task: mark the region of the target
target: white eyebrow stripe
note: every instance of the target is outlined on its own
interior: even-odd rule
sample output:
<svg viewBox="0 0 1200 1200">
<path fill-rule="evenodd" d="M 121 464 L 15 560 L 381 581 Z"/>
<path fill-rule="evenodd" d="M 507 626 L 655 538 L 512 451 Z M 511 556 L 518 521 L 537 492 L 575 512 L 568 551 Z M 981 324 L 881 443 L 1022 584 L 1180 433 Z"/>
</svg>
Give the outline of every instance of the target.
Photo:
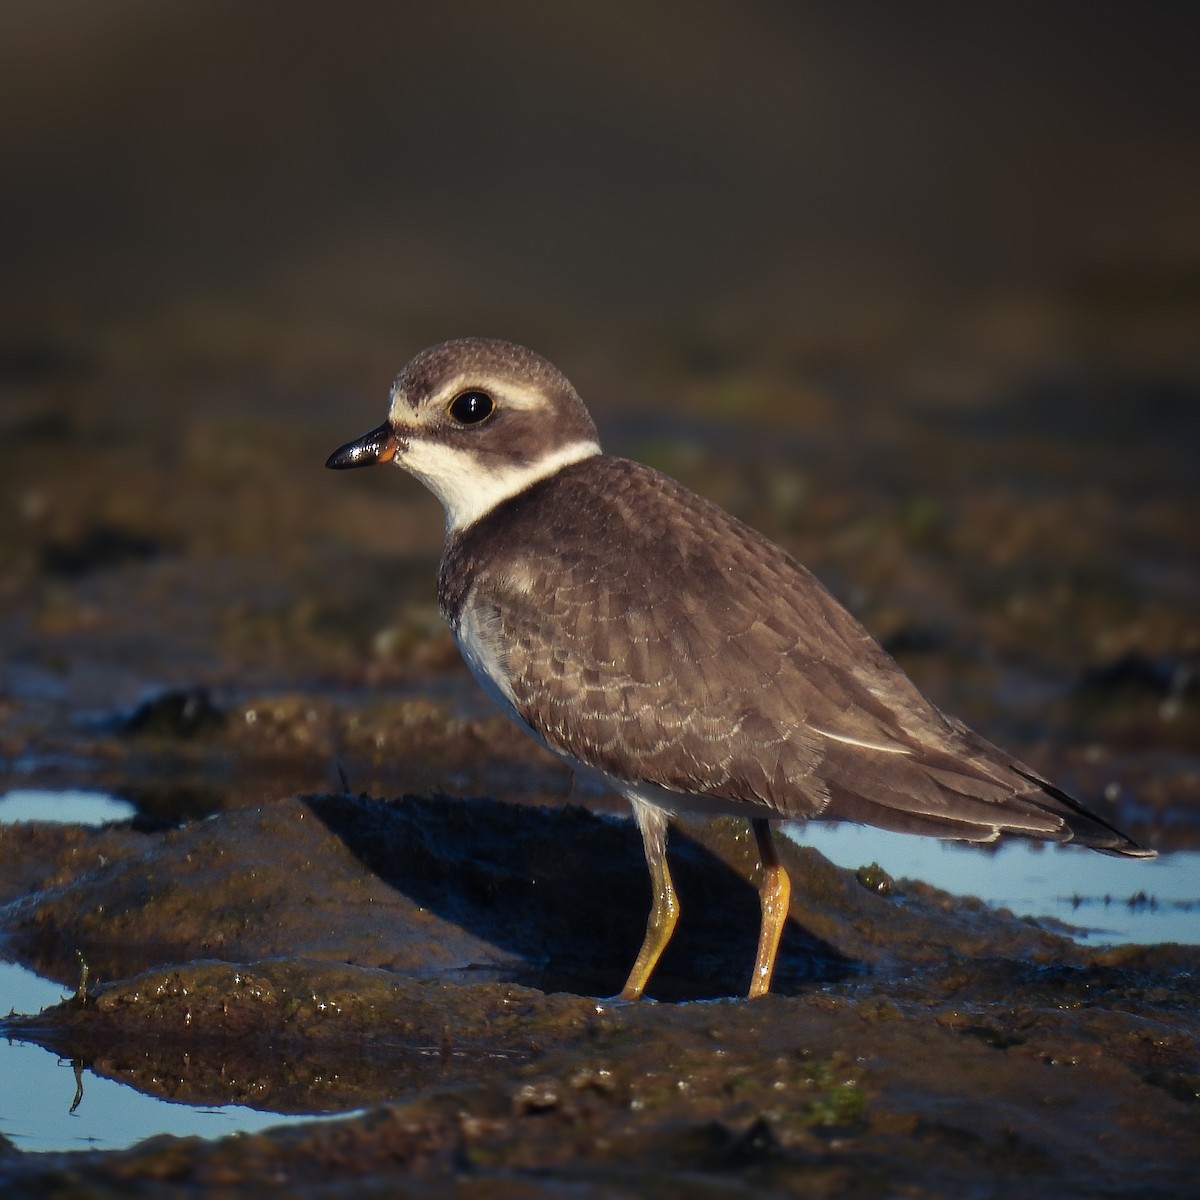
<svg viewBox="0 0 1200 1200">
<path fill-rule="evenodd" d="M 884 745 L 845 735 L 840 735 L 815 727 L 811 727 L 813 732 L 837 742 L 883 753 L 911 756 L 912 752 L 909 748 L 892 745 Z"/>
<path fill-rule="evenodd" d="M 547 408 L 548 402 L 545 393 L 535 387 L 528 387 L 507 379 L 502 383 L 482 382 L 478 373 L 463 372 L 444 382 L 437 394 L 428 399 L 431 404 L 442 403 L 447 404 L 458 395 L 467 390 L 485 390 L 505 405 L 520 410 Z M 390 395 L 390 417 L 398 423 L 403 423 L 407 414 L 412 412 L 394 383 Z"/>
</svg>

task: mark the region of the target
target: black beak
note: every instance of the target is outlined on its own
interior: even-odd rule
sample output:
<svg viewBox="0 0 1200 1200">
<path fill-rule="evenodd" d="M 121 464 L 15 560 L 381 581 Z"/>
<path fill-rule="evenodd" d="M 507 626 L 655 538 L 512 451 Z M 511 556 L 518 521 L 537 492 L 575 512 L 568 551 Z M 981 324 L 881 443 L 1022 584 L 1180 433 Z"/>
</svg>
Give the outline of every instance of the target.
<svg viewBox="0 0 1200 1200">
<path fill-rule="evenodd" d="M 390 423 L 386 423 L 340 448 L 330 455 L 325 464 L 329 469 L 348 469 L 389 462 L 393 459 L 399 448 L 399 443 Z"/>
</svg>

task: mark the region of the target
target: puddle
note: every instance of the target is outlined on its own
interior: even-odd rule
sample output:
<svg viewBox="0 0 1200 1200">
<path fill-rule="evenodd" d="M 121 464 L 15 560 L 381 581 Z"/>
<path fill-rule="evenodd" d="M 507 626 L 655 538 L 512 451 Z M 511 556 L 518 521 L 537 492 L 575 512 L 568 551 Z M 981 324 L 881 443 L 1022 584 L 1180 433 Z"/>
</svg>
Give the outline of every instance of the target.
<svg viewBox="0 0 1200 1200">
<path fill-rule="evenodd" d="M 14 789 L 0 795 L 0 824 L 14 824 L 37 821 L 98 826 L 130 819 L 137 815 L 137 809 L 133 804 L 104 792 L 80 790 Z"/>
<path fill-rule="evenodd" d="M 242 1105 L 199 1107 L 148 1096 L 127 1085 L 98 1075 L 35 1044 L 0 1040 L 0 1134 L 24 1152 L 125 1149 L 146 1138 L 162 1134 L 219 1138 L 235 1132 L 250 1133 L 274 1126 L 325 1120 L 330 1114 L 296 1116 L 256 1110 Z M 43 979 L 14 963 L 0 963 L 0 1012 L 34 1013 L 67 997 L 70 989 Z"/>
<path fill-rule="evenodd" d="M 330 1114 L 296 1116 L 256 1110 L 242 1105 L 199 1107 L 148 1096 L 128 1085 L 97 1075 L 34 1044 L 0 1040 L 0 1134 L 24 1152 L 125 1149 L 146 1138 L 162 1134 L 219 1138 L 235 1132 L 250 1133 L 274 1126 L 320 1120 Z M 13 789 L 0 796 L 0 824 L 43 821 L 99 826 L 136 817 L 136 806 L 105 792 L 79 790 Z M 65 999 L 72 989 L 44 979 L 16 964 L 0 962 L 0 1013 L 36 1013 Z"/>
<path fill-rule="evenodd" d="M 1178 942 L 1200 944 L 1200 852 L 1178 852 L 1150 860 L 1123 859 L 1079 848 L 1015 841 L 987 850 L 958 843 L 921 838 L 855 825 L 814 823 L 788 831 L 797 843 L 815 848 L 837 865 L 852 869 L 875 862 L 894 877 L 917 879 L 957 895 L 971 895 L 1018 915 L 1062 921 L 1079 941 L 1095 944 Z"/>
<path fill-rule="evenodd" d="M 71 991 L 69 987 L 51 982 L 14 963 L 0 962 L 0 1017 L 13 1013 L 33 1014 L 58 1003 L 70 995 Z M 4 1113 L 0 1111 L 0 1121 Z"/>
</svg>

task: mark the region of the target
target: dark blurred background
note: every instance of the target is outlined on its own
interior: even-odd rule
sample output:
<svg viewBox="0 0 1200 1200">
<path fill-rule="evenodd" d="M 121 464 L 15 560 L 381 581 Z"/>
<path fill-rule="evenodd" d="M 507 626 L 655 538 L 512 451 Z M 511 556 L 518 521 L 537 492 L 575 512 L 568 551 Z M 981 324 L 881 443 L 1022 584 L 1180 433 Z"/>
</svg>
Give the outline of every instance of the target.
<svg viewBox="0 0 1200 1200">
<path fill-rule="evenodd" d="M 0 92 L 4 301 L 9 329 L 34 319 L 72 324 L 77 336 L 151 317 L 194 329 L 219 352 L 234 319 L 285 330 L 304 323 L 353 342 L 367 335 L 390 344 L 397 361 L 421 340 L 483 327 L 502 334 L 603 348 L 695 329 L 737 343 L 915 353 L 1038 338 L 1027 305 L 1091 306 L 1076 317 L 1112 321 L 1117 306 L 1134 326 L 1112 353 L 1155 353 L 1200 287 L 1200 73 L 1195 68 L 1195 7 L 1181 3 L 843 4 L 614 3 L 599 9 L 547 4 L 255 3 L 61 0 L 53 4 L 7 4 Z"/>
<path fill-rule="evenodd" d="M 1052 739 L 1111 745 L 1117 734 L 1075 697 L 1111 667 L 1147 704 L 1126 741 L 1195 750 L 1195 725 L 1182 724 L 1199 650 L 1196 518 L 1200 379 L 1200 89 L 1193 4 L 947 3 L 354 4 L 11 0 L 0 41 L 0 437 L 4 438 L 0 562 L 8 655 L 3 711 L 11 757 L 89 712 L 132 704 L 148 685 L 215 687 L 234 706 L 252 689 L 324 693 L 371 662 L 381 679 L 457 670 L 431 607 L 441 520 L 434 504 L 395 473 L 325 474 L 324 454 L 382 419 L 389 377 L 423 344 L 472 332 L 511 337 L 547 353 L 578 383 L 611 447 L 661 464 L 804 555 L 942 701 L 995 732 L 1037 743 L 1050 711 Z M 981 671 L 976 690 L 950 682 Z M 1200 792 L 1194 756 L 1183 773 Z"/>
</svg>

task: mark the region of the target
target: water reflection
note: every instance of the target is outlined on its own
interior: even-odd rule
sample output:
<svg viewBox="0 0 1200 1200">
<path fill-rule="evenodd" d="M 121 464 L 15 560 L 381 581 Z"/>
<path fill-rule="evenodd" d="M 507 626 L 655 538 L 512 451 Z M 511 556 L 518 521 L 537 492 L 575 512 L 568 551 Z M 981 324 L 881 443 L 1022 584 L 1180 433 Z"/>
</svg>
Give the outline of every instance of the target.
<svg viewBox="0 0 1200 1200">
<path fill-rule="evenodd" d="M 137 815 L 137 810 L 133 804 L 104 792 L 83 790 L 15 789 L 0 795 L 0 823 L 9 825 L 27 822 L 46 821 L 64 824 L 76 824 L 94 827 L 130 819 Z"/>
<path fill-rule="evenodd" d="M 120 1082 L 92 1073 L 81 1061 L 63 1059 L 37 1045 L 9 1040 L 0 1042 L 0 1133 L 22 1151 L 51 1152 L 87 1149 L 110 1150 L 126 1148 L 147 1137 L 163 1134 L 217 1138 L 235 1132 L 253 1132 L 280 1124 L 322 1119 L 329 1114 L 296 1116 L 256 1110 L 243 1105 L 195 1106 L 148 1095 Z M 35 1013 L 66 998 L 72 989 L 43 979 L 14 963 L 0 963 L 0 1012 Z"/>
<path fill-rule="evenodd" d="M 318 1120 L 322 1117 L 297 1117 L 257 1111 L 244 1106 L 196 1107 L 146 1095 L 124 1084 L 94 1074 L 79 1063 L 63 1060 L 36 1045 L 8 1041 L 0 1045 L 0 1133 L 24 1152 L 46 1152 L 89 1149 L 112 1150 L 127 1148 L 146 1138 L 162 1134 L 216 1138 L 236 1132 L 250 1133 L 281 1124 Z"/>
<path fill-rule="evenodd" d="M 1093 944 L 1178 942 L 1200 944 L 1200 852 L 1180 852 L 1145 861 L 1099 854 L 1083 848 L 1013 840 L 991 849 L 904 835 L 862 826 L 813 823 L 788 829 L 798 843 L 816 848 L 837 865 L 853 869 L 874 862 L 894 877 L 917 879 L 957 895 L 971 895 L 1021 916 L 1054 919 L 1072 927 L 1075 938 Z"/>
</svg>

